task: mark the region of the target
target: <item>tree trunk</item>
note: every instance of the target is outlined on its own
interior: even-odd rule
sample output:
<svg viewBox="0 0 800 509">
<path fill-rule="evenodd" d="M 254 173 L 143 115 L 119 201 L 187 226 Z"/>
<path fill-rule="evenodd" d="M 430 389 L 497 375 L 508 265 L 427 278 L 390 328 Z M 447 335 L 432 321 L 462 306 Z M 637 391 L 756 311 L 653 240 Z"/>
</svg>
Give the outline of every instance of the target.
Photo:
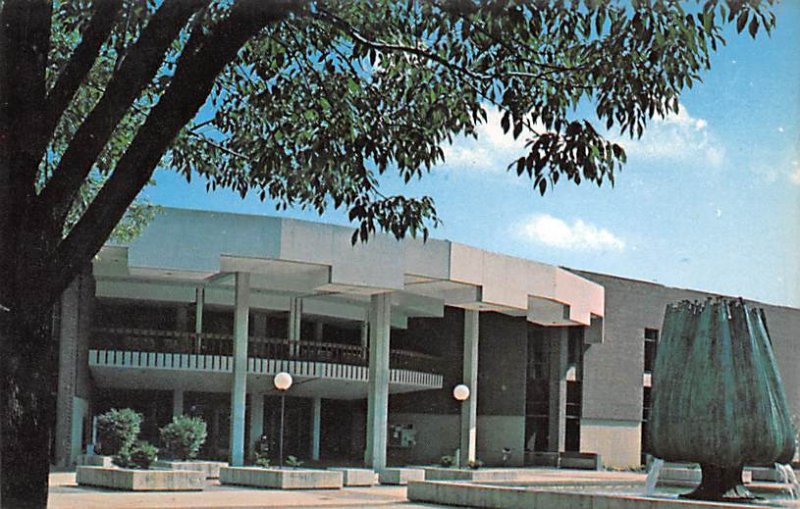
<svg viewBox="0 0 800 509">
<path fill-rule="evenodd" d="M 0 429 L 3 439 L 0 443 L 0 508 L 41 508 L 47 505 L 51 431 L 55 413 L 55 393 L 57 372 L 55 360 L 55 343 L 52 339 L 52 315 L 49 308 L 21 312 L 9 305 L 10 311 L 0 311 Z"/>
<path fill-rule="evenodd" d="M 702 471 L 702 478 L 701 483 L 693 492 L 680 496 L 683 498 L 712 501 L 736 501 L 741 502 L 756 499 L 744 485 L 742 479 L 743 466 L 733 467 L 723 467 L 706 464 L 701 465 Z"/>
</svg>

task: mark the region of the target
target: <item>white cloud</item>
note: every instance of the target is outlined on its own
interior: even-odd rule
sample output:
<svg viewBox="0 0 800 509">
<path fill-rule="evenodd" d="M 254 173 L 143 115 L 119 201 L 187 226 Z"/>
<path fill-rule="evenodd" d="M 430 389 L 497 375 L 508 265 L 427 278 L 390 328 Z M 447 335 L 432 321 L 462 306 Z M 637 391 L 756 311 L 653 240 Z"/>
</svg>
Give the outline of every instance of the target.
<svg viewBox="0 0 800 509">
<path fill-rule="evenodd" d="M 795 160 L 796 161 L 792 161 L 792 168 L 790 169 L 789 178 L 792 184 L 796 185 L 800 185 L 800 162 Z"/>
<path fill-rule="evenodd" d="M 707 121 L 702 118 L 693 117 L 685 107 L 681 105 L 678 113 L 669 115 L 663 119 L 659 118 L 650 121 L 641 139 L 630 139 L 622 137 L 614 140 L 624 146 L 629 157 L 650 160 L 661 160 L 677 162 L 684 164 L 695 164 L 699 163 L 716 167 L 720 166 L 723 162 L 725 157 L 725 149 L 710 130 Z"/>
<path fill-rule="evenodd" d="M 570 224 L 563 220 L 547 214 L 534 214 L 515 227 L 515 235 L 524 240 L 545 245 L 551 247 L 580 251 L 595 251 L 608 250 L 622 252 L 625 248 L 625 242 L 610 231 L 585 222 L 581 219 L 577 219 Z"/>
<path fill-rule="evenodd" d="M 504 133 L 501 126 L 502 113 L 495 107 L 487 107 L 487 121 L 476 128 L 478 139 L 464 137 L 456 138 L 452 144 L 443 146 L 446 166 L 457 168 L 464 168 L 486 172 L 505 172 L 509 164 L 525 153 L 525 144 L 528 132 L 524 131 L 516 141 L 510 132 Z"/>
</svg>

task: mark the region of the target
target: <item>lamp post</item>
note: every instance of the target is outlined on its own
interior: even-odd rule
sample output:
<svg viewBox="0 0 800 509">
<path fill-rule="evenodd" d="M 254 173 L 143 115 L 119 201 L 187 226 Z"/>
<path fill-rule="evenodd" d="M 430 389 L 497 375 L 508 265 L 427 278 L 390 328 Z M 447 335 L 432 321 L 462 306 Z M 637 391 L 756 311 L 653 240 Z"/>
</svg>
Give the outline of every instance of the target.
<svg viewBox="0 0 800 509">
<path fill-rule="evenodd" d="M 453 389 L 452 393 L 454 398 L 461 403 L 463 407 L 463 402 L 469 398 L 470 394 L 470 388 L 465 384 L 458 384 Z M 459 447 L 457 451 L 455 460 L 458 467 L 461 467 L 461 447 L 464 443 L 463 436 L 464 432 L 463 425 L 463 409 L 461 409 L 460 412 L 459 441 Z"/>
<path fill-rule="evenodd" d="M 286 392 L 291 386 L 293 382 L 292 376 L 286 372 L 281 372 L 276 374 L 273 381 L 274 386 L 281 394 L 280 432 L 279 433 L 279 468 L 283 468 L 283 453 L 284 431 L 285 403 L 285 396 Z"/>
</svg>

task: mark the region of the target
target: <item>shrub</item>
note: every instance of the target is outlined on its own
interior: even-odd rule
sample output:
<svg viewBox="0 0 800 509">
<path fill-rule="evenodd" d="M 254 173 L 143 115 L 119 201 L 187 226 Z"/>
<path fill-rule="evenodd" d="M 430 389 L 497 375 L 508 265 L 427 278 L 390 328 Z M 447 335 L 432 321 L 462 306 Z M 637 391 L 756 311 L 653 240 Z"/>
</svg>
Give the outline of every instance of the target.
<svg viewBox="0 0 800 509">
<path fill-rule="evenodd" d="M 142 415 L 129 408 L 119 410 L 113 409 L 98 416 L 97 423 L 97 433 L 99 444 L 98 453 L 106 455 L 113 455 L 117 454 L 124 449 L 130 449 L 136 440 L 140 431 L 140 427 L 142 420 Z"/>
<path fill-rule="evenodd" d="M 469 461 L 468 466 L 470 469 L 474 469 L 476 470 L 482 467 L 485 464 L 480 460 L 477 459 L 473 461 Z"/>
<path fill-rule="evenodd" d="M 259 466 L 265 468 L 269 468 L 270 466 L 270 458 L 264 453 L 256 452 L 256 458 L 255 463 Z"/>
<path fill-rule="evenodd" d="M 174 417 L 171 423 L 161 428 L 160 432 L 165 452 L 172 457 L 183 460 L 192 459 L 196 457 L 207 436 L 207 429 L 206 424 L 200 417 L 190 417 L 183 415 L 184 416 Z"/>
<path fill-rule="evenodd" d="M 286 458 L 286 462 L 287 466 L 294 468 L 297 468 L 303 465 L 303 461 L 299 460 L 296 456 L 290 455 Z"/>
<path fill-rule="evenodd" d="M 139 441 L 128 448 L 124 448 L 114 457 L 113 462 L 117 465 L 124 468 L 128 468 L 149 469 L 152 464 L 156 459 L 158 449 L 151 444 L 145 441 Z"/>
<path fill-rule="evenodd" d="M 440 459 L 440 465 L 443 467 L 450 467 L 454 465 L 455 461 L 453 456 L 445 455 L 443 455 Z"/>
</svg>

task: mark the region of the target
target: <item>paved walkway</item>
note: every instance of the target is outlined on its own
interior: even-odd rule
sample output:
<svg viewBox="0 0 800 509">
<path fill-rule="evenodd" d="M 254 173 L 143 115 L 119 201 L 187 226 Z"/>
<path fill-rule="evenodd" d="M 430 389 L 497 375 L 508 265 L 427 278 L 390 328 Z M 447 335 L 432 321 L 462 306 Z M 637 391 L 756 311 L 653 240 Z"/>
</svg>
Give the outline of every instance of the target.
<svg viewBox="0 0 800 509">
<path fill-rule="evenodd" d="M 104 509 L 108 508 L 131 509 L 159 509 L 164 508 L 203 509 L 288 508 L 296 509 L 313 508 L 334 508 L 339 509 L 375 507 L 413 509 L 439 507 L 434 505 L 413 504 L 406 501 L 406 487 L 394 486 L 377 486 L 369 488 L 346 488 L 339 490 L 303 490 L 291 491 L 252 489 L 220 485 L 217 481 L 210 481 L 203 492 L 164 492 L 136 493 L 77 486 L 74 473 L 55 473 L 50 475 L 50 492 L 48 507 L 52 509 Z"/>
<path fill-rule="evenodd" d="M 60 472 L 50 474 L 50 486 L 49 509 L 104 509 L 108 508 L 131 509 L 162 509 L 166 508 L 203 509 L 288 508 L 294 509 L 317 508 L 334 508 L 338 509 L 365 508 L 427 509 L 445 507 L 434 505 L 407 502 L 405 486 L 376 486 L 368 488 L 346 488 L 339 490 L 303 490 L 291 491 L 252 489 L 221 485 L 216 481 L 210 481 L 203 492 L 127 492 L 77 486 L 74 472 Z M 537 484 L 557 484 L 578 482 L 588 484 L 599 482 L 644 482 L 644 475 L 631 473 L 599 472 L 565 470 L 531 469 L 531 479 L 525 481 Z"/>
</svg>

